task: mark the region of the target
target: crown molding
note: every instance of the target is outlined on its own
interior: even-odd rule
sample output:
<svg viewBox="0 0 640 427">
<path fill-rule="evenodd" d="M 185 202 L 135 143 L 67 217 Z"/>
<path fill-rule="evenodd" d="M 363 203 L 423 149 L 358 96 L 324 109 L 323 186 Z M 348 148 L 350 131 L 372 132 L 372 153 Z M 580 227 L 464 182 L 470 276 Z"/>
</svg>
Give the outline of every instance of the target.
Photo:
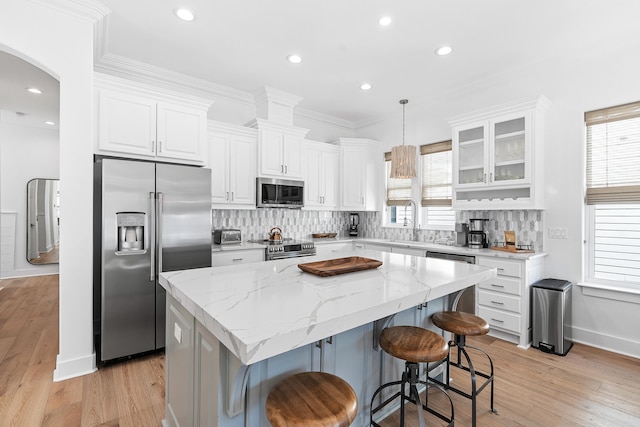
<svg viewBox="0 0 640 427">
<path fill-rule="evenodd" d="M 206 98 L 224 97 L 254 107 L 254 100 L 252 94 L 181 73 L 176 72 L 117 55 L 111 54 L 104 54 L 94 66 L 95 71 L 120 77 L 125 79 L 159 87 L 192 94 Z"/>
<path fill-rule="evenodd" d="M 294 110 L 294 117 L 301 119 L 309 120 L 315 122 L 327 124 L 335 127 L 344 129 L 351 132 L 355 129 L 353 122 L 343 119 L 337 118 L 337 117 L 307 109 L 296 107 Z"/>
<path fill-rule="evenodd" d="M 30 0 L 31 2 L 84 19 L 91 22 L 95 22 L 99 21 L 112 12 L 105 6 L 97 0 Z"/>
</svg>

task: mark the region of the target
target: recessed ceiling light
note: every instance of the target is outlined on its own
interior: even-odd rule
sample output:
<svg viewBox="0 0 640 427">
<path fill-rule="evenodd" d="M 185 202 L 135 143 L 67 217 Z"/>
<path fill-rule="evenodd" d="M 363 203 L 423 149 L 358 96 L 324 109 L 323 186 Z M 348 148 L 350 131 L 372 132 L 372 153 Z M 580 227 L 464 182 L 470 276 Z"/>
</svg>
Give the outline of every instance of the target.
<svg viewBox="0 0 640 427">
<path fill-rule="evenodd" d="M 363 83 L 362 82 L 361 87 L 360 85 L 361 90 L 366 91 L 371 89 L 372 87 L 370 83 L 365 83 L 367 82 Z"/>
<path fill-rule="evenodd" d="M 46 121 L 45 124 L 50 125 L 55 125 L 55 123 L 51 121 Z"/>
<path fill-rule="evenodd" d="M 26 90 L 31 93 L 36 94 L 42 94 L 42 91 L 37 88 L 33 87 L 27 87 Z"/>
<path fill-rule="evenodd" d="M 194 14 L 193 14 L 190 10 L 186 9 L 181 8 L 183 9 L 178 9 L 174 12 L 179 18 L 185 21 L 193 21 L 195 18 Z"/>
<path fill-rule="evenodd" d="M 378 22 L 380 23 L 378 24 L 382 26 L 386 26 L 390 25 L 391 21 L 391 18 L 387 16 L 384 16 L 380 18 Z"/>
<path fill-rule="evenodd" d="M 302 62 L 302 57 L 296 54 L 290 54 L 292 55 L 288 55 L 286 59 L 291 63 L 296 64 L 298 64 Z"/>
<path fill-rule="evenodd" d="M 437 55 L 442 56 L 450 54 L 452 52 L 452 48 L 449 46 L 440 46 L 435 52 Z"/>
</svg>

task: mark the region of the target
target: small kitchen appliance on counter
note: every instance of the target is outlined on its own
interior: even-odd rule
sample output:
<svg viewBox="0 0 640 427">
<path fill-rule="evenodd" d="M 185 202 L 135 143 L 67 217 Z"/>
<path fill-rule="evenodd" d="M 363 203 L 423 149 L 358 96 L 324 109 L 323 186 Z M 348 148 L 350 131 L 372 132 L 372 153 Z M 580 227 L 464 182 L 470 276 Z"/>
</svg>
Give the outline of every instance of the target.
<svg viewBox="0 0 640 427">
<path fill-rule="evenodd" d="M 487 237 L 485 230 L 485 223 L 489 220 L 483 219 L 469 219 L 468 247 L 473 249 L 488 248 L 488 244 Z"/>
<path fill-rule="evenodd" d="M 359 213 L 350 213 L 349 226 L 349 236 L 358 236 L 359 217 Z"/>
<path fill-rule="evenodd" d="M 242 240 L 241 237 L 241 231 L 238 229 L 219 229 L 213 231 L 213 235 L 214 243 L 223 245 L 230 244 L 240 244 Z"/>
<path fill-rule="evenodd" d="M 468 239 L 469 229 L 468 224 L 464 223 L 456 223 L 455 225 L 456 241 L 455 246 L 465 247 L 469 246 L 468 245 Z"/>
</svg>

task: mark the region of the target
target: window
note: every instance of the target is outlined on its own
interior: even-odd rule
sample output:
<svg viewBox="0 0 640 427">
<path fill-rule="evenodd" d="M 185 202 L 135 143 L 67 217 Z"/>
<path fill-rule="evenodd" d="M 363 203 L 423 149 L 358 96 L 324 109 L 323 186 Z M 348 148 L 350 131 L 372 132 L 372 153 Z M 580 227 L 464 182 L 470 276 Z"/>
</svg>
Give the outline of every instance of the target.
<svg viewBox="0 0 640 427">
<path fill-rule="evenodd" d="M 640 288 L 640 168 L 637 163 L 640 156 L 640 102 L 585 113 L 587 144 L 587 168 L 586 172 L 587 186 L 586 198 L 587 210 L 587 280 L 602 283 L 626 283 Z"/>
<path fill-rule="evenodd" d="M 388 225 L 407 225 L 412 224 L 412 210 L 410 207 L 406 209 L 404 208 L 411 199 L 412 191 L 412 179 L 398 179 L 390 178 L 391 168 L 391 153 L 385 153 L 386 191 L 386 203 L 388 207 Z"/>
<path fill-rule="evenodd" d="M 455 225 L 455 211 L 451 208 L 452 198 L 452 141 L 441 142 L 420 146 L 421 158 L 421 197 L 423 209 L 423 222 L 428 229 L 447 230 L 453 230 Z"/>
</svg>

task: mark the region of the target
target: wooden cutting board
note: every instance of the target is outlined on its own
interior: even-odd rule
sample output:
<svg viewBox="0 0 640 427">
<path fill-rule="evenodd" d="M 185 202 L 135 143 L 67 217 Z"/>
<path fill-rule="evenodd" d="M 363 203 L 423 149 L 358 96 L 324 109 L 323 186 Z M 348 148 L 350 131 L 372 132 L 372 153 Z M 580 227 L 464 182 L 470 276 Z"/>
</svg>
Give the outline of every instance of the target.
<svg viewBox="0 0 640 427">
<path fill-rule="evenodd" d="M 331 238 L 336 236 L 338 234 L 336 233 L 313 233 L 312 236 L 314 238 Z"/>
<path fill-rule="evenodd" d="M 353 256 L 355 257 L 347 257 L 314 262 L 308 263 L 298 264 L 298 266 L 302 271 L 323 277 L 334 276 L 336 275 L 378 268 L 383 262 L 373 259 Z"/>
</svg>

